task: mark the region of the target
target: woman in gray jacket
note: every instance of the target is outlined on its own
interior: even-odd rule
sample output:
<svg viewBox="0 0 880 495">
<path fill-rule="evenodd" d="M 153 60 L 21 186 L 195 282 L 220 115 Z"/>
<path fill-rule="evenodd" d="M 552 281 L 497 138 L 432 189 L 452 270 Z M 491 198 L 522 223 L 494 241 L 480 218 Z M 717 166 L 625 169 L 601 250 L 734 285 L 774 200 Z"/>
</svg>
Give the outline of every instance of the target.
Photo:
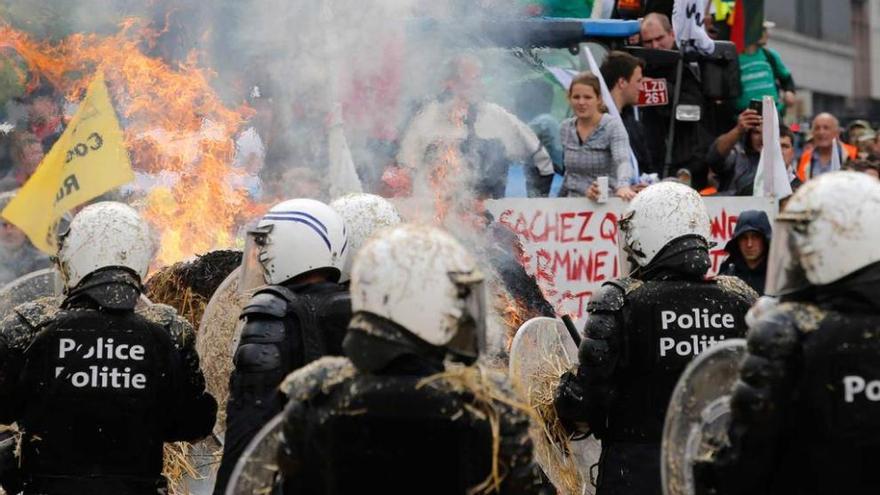
<svg viewBox="0 0 880 495">
<path fill-rule="evenodd" d="M 586 196 L 596 201 L 600 193 L 596 178 L 607 175 L 610 190 L 623 199 L 629 200 L 637 194 L 630 186 L 632 174 L 628 136 L 621 120 L 608 114 L 600 96 L 601 90 L 599 79 L 591 73 L 583 73 L 574 78 L 569 89 L 569 101 L 575 116 L 562 122 L 560 131 L 564 154 L 563 160 L 565 167 L 564 180 L 560 196 L 579 197 Z"/>
</svg>

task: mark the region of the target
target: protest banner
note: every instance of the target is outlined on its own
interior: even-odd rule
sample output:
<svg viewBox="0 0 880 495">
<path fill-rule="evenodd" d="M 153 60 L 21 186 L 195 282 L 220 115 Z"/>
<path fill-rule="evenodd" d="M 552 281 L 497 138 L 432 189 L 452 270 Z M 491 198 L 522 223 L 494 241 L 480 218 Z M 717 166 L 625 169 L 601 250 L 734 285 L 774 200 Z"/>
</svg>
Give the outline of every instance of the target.
<svg viewBox="0 0 880 495">
<path fill-rule="evenodd" d="M 525 266 L 527 273 L 535 276 L 548 301 L 556 308 L 557 312 L 569 314 L 576 319 L 582 319 L 585 314 L 587 302 L 603 283 L 621 276 L 619 260 L 620 250 L 618 244 L 618 217 L 626 210 L 626 203 L 616 198 L 601 204 L 582 198 L 507 198 L 487 202 L 487 207 L 497 221 L 517 234 L 526 253 Z M 709 250 L 712 264 L 710 274 L 714 276 L 727 256 L 723 247 L 733 236 L 738 216 L 743 210 L 764 210 L 773 222 L 777 209 L 775 200 L 759 197 L 709 197 L 704 199 L 711 218 L 711 241 L 717 244 Z"/>
</svg>

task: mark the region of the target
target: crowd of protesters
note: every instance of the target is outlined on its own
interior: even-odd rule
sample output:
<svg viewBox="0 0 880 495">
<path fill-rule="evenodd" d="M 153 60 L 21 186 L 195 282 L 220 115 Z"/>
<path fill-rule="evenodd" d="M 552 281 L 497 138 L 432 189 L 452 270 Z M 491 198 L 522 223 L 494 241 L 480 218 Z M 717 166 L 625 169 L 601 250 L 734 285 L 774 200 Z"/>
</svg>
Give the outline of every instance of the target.
<svg viewBox="0 0 880 495">
<path fill-rule="evenodd" d="M 453 59 L 436 99 L 417 108 L 387 142 L 387 161 L 365 175 L 362 163 L 357 164 L 365 190 L 386 196 L 413 195 L 413 177 L 422 174 L 439 137 L 459 139 L 476 165 L 469 175 L 475 175 L 471 185 L 481 196 L 498 198 L 510 193 L 508 168 L 512 162 L 525 162 L 528 196 L 586 197 L 595 201 L 606 194 L 631 200 L 643 186 L 659 180 L 673 180 L 687 184 L 704 195 L 752 196 L 763 144 L 762 117 L 750 104 L 767 95 L 773 98 L 780 113 L 797 99 L 794 79 L 777 52 L 766 46 L 771 23 L 765 23 L 764 35 L 738 56 L 742 81 L 740 95 L 723 103 L 702 93 L 699 67 L 686 63 L 680 80 L 680 103 L 700 106 L 703 119 L 676 122 L 673 140 L 668 140 L 672 105 L 639 107 L 639 99 L 643 78 L 675 78 L 673 67 L 661 67 L 625 51 L 609 51 L 601 61 L 600 74 L 585 72 L 574 76 L 565 94 L 569 104 L 568 119 L 543 114 L 536 117 L 493 103 L 482 88 L 488 74 L 474 55 Z M 277 102 L 269 85 L 251 85 L 245 99 L 256 112 L 237 137 L 234 164 L 242 173 L 230 179 L 232 187 L 245 190 L 255 200 L 265 202 L 284 197 L 294 188 L 299 196 L 327 199 L 329 178 L 316 166 L 291 163 L 291 145 L 280 146 L 291 133 L 279 125 Z M 835 169 L 849 169 L 880 176 L 880 135 L 867 120 L 855 120 L 844 129 L 836 115 L 819 112 L 808 127 L 779 126 L 780 145 L 793 190 L 811 178 Z M 0 192 L 14 191 L 24 185 L 61 134 L 72 111 L 65 108 L 65 98 L 46 82 L 24 94 L 0 104 Z M 678 50 L 675 32 L 668 16 L 654 11 L 640 19 L 640 33 L 628 40 L 628 44 L 656 50 Z M 545 2 L 525 9 L 534 15 L 586 16 L 590 1 L 573 13 L 565 9 L 566 2 Z M 726 36 L 719 12 L 707 17 L 707 32 L 721 41 Z M 600 80 L 608 90 L 611 99 L 603 99 Z M 464 125 L 451 121 L 458 115 Z"/>
</svg>

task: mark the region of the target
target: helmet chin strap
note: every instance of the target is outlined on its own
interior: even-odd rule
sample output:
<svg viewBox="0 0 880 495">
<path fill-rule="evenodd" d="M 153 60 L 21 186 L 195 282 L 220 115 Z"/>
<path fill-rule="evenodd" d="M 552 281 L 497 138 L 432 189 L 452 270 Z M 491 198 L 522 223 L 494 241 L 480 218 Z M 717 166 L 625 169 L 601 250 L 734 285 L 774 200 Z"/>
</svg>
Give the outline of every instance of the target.
<svg viewBox="0 0 880 495">
<path fill-rule="evenodd" d="M 679 237 L 668 243 L 647 265 L 636 268 L 632 273 L 632 277 L 641 279 L 644 278 L 650 278 L 658 272 L 666 268 L 665 263 L 679 255 L 692 251 L 705 250 L 708 254 L 709 246 L 708 241 L 701 236 L 694 234 L 691 234 Z M 697 243 L 687 242 L 691 240 L 697 240 Z"/>
</svg>

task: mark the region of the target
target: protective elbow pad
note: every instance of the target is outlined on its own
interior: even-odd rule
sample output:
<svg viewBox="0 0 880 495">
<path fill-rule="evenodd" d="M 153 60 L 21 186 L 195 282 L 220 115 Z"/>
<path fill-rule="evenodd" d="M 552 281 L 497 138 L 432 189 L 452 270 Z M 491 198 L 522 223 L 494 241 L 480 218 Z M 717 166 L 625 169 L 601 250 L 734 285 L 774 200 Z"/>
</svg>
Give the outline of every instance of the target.
<svg viewBox="0 0 880 495">
<path fill-rule="evenodd" d="M 255 343 L 240 345 L 235 354 L 234 361 L 237 370 L 243 372 L 262 372 L 280 369 L 282 365 L 282 357 L 278 346 L 271 344 L 260 344 Z"/>
<path fill-rule="evenodd" d="M 261 319 L 249 320 L 242 330 L 240 344 L 257 343 L 280 343 L 284 341 L 286 336 L 286 331 L 283 321 L 276 319 Z"/>
</svg>

